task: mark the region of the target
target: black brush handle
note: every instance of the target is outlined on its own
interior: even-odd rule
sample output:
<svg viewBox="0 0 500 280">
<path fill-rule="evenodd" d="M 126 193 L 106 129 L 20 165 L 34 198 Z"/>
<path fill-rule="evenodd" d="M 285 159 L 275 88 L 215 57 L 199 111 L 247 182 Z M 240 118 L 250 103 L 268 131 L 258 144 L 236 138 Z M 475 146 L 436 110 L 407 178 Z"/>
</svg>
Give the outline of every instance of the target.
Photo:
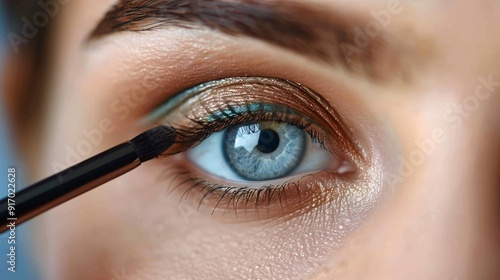
<svg viewBox="0 0 500 280">
<path fill-rule="evenodd" d="M 0 233 L 7 230 L 9 224 L 13 224 L 18 225 L 41 213 L 96 187 L 129 171 L 137 167 L 141 164 L 136 150 L 130 142 L 119 145 L 50 177 L 39 182 L 17 193 L 13 199 L 5 198 L 0 203 Z M 13 207 L 9 211 L 9 201 Z"/>
</svg>

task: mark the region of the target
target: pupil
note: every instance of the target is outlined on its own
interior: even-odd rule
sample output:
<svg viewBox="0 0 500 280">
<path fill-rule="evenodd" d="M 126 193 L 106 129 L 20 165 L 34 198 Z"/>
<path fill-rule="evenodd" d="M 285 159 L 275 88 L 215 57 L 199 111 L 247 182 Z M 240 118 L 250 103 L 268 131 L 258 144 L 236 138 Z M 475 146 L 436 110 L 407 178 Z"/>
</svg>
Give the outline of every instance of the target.
<svg viewBox="0 0 500 280">
<path fill-rule="evenodd" d="M 273 130 L 269 129 L 265 129 L 260 132 L 260 135 L 257 147 L 258 150 L 263 153 L 271 153 L 275 151 L 278 147 L 280 143 L 280 141 L 278 133 Z"/>
</svg>

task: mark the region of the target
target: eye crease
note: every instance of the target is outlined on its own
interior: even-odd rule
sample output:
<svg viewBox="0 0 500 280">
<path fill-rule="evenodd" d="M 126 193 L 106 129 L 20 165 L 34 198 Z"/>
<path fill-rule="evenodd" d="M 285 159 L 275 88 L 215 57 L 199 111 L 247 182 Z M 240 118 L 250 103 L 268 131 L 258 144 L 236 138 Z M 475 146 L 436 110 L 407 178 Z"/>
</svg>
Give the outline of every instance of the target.
<svg viewBox="0 0 500 280">
<path fill-rule="evenodd" d="M 208 205 L 214 214 L 220 208 L 225 215 L 230 208 L 238 216 L 242 209 L 247 216 L 257 213 L 263 208 L 267 209 L 266 217 L 297 213 L 310 207 L 316 207 L 337 198 L 349 190 L 349 182 L 362 177 L 357 175 L 363 162 L 361 150 L 353 139 L 344 120 L 329 103 L 318 94 L 302 85 L 282 79 L 261 77 L 236 77 L 207 82 L 188 89 L 171 98 L 148 116 L 146 121 L 175 127 L 178 137 L 173 153 L 182 152 L 184 160 L 168 163 L 171 168 L 159 177 L 171 186 L 170 194 L 180 193 L 180 200 L 189 200 L 198 203 L 198 210 Z"/>
</svg>

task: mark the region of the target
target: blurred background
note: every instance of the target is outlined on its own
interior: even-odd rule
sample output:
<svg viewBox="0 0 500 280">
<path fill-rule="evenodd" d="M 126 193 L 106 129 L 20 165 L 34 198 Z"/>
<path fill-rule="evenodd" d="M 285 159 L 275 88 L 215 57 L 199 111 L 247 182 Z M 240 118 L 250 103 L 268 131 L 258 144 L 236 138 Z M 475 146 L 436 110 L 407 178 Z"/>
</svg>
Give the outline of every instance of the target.
<svg viewBox="0 0 500 280">
<path fill-rule="evenodd" d="M 5 94 L 7 88 L 11 88 L 20 85 L 20 80 L 16 79 L 16 75 L 23 71 L 25 73 L 33 73 L 34 69 L 34 65 L 28 64 L 19 64 L 15 52 L 9 39 L 9 33 L 15 33 L 19 29 L 22 22 L 22 14 L 29 9 L 32 1 L 7 1 L 0 1 L 0 77 L 2 77 L 0 91 L 0 173 L 1 171 L 0 195 L 3 199 L 7 194 L 7 169 L 12 167 L 16 168 L 16 186 L 18 191 L 23 185 L 23 175 L 26 176 L 23 166 L 21 166 L 18 160 L 18 153 L 14 148 L 13 142 L 17 140 L 12 130 L 14 126 L 27 120 L 12 118 L 14 112 L 18 113 L 21 108 L 12 104 L 12 102 L 7 102 L 12 97 Z M 5 280 L 23 280 L 40 279 L 37 275 L 35 267 L 35 259 L 33 255 L 32 245 L 28 236 L 30 225 L 28 223 L 16 228 L 15 249 L 16 247 L 15 273 L 8 270 L 9 265 L 8 262 L 9 246 L 15 244 L 8 244 L 8 237 L 9 231 L 0 235 L 0 279 Z M 22 48 L 35 48 L 39 42 L 33 41 L 33 45 L 26 44 Z M 28 85 L 25 83 L 26 89 L 35 85 L 35 84 Z M 18 67 L 25 68 L 22 70 Z M 24 114 L 29 115 L 26 111 Z"/>
</svg>

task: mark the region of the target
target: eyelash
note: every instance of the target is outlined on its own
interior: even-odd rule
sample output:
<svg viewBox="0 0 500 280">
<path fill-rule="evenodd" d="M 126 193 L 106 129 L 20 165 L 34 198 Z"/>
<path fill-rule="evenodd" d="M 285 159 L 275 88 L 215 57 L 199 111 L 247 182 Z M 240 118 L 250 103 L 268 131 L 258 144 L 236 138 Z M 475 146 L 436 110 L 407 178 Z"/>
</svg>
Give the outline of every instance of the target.
<svg viewBox="0 0 500 280">
<path fill-rule="evenodd" d="M 286 200 L 283 196 L 284 189 L 291 186 L 295 187 L 297 194 L 300 198 L 301 192 L 299 186 L 301 178 L 295 182 L 287 181 L 278 185 L 268 185 L 258 188 L 240 187 L 228 186 L 221 184 L 215 184 L 200 178 L 193 178 L 194 181 L 192 186 L 187 189 L 182 195 L 180 200 L 186 199 L 193 190 L 198 187 L 201 187 L 201 197 L 197 209 L 199 210 L 204 199 L 209 195 L 219 190 L 223 192 L 217 202 L 212 211 L 212 215 L 226 196 L 229 196 L 228 201 L 224 210 L 226 213 L 232 201 L 232 206 L 237 216 L 237 204 L 243 199 L 245 207 L 244 209 L 248 209 L 249 202 L 255 200 L 254 205 L 256 209 L 261 202 L 265 202 L 265 204 L 268 208 L 275 193 L 280 203 L 280 207 L 283 208 L 283 199 Z"/>
<path fill-rule="evenodd" d="M 321 201 L 316 198 L 317 191 L 310 191 L 304 196 L 304 191 L 301 187 L 302 182 L 316 181 L 324 175 L 328 175 L 328 171 L 321 171 L 311 174 L 304 175 L 294 180 L 289 180 L 277 185 L 271 184 L 257 188 L 228 186 L 223 184 L 213 183 L 194 176 L 183 167 L 179 167 L 168 170 L 171 171 L 162 175 L 170 179 L 173 183 L 176 179 L 180 179 L 180 183 L 171 186 L 168 194 L 172 193 L 178 188 L 187 188 L 178 199 L 180 203 L 187 200 L 195 191 L 194 198 L 197 202 L 196 210 L 199 211 L 205 199 L 211 198 L 215 201 L 210 213 L 213 216 L 217 210 L 222 210 L 223 217 L 229 211 L 233 211 L 237 219 L 242 217 L 238 213 L 242 212 L 246 215 L 253 214 L 249 211 L 253 211 L 259 219 L 268 218 L 279 213 L 269 213 L 269 208 L 276 203 L 281 213 L 287 213 L 290 217 L 302 210 L 306 210 L 304 206 L 311 200 L 316 199 L 317 203 L 316 207 L 330 201 L 328 198 Z M 337 192 L 344 193 L 341 180 L 339 180 Z M 171 173 L 176 175 L 174 177 L 170 177 Z M 183 187 L 183 185 L 189 183 L 189 186 Z M 261 210 L 267 210 L 264 214 Z"/>
<path fill-rule="evenodd" d="M 180 151 L 184 151 L 194 147 L 212 135 L 213 133 L 221 131 L 233 125 L 245 123 L 271 122 L 287 123 L 298 127 L 308 133 L 314 143 L 320 144 L 322 148 L 330 150 L 325 144 L 327 139 L 325 134 L 310 126 L 314 124 L 312 120 L 293 111 L 292 109 L 274 105 L 267 105 L 259 104 L 262 106 L 272 106 L 274 111 L 252 110 L 247 107 L 247 112 L 242 112 L 241 110 L 237 110 L 229 104 L 225 104 L 225 109 L 220 109 L 211 115 L 218 116 L 210 121 L 198 121 L 185 115 L 184 117 L 189 120 L 195 125 L 182 127 L 174 127 L 178 135 L 177 143 L 182 147 Z"/>
</svg>

